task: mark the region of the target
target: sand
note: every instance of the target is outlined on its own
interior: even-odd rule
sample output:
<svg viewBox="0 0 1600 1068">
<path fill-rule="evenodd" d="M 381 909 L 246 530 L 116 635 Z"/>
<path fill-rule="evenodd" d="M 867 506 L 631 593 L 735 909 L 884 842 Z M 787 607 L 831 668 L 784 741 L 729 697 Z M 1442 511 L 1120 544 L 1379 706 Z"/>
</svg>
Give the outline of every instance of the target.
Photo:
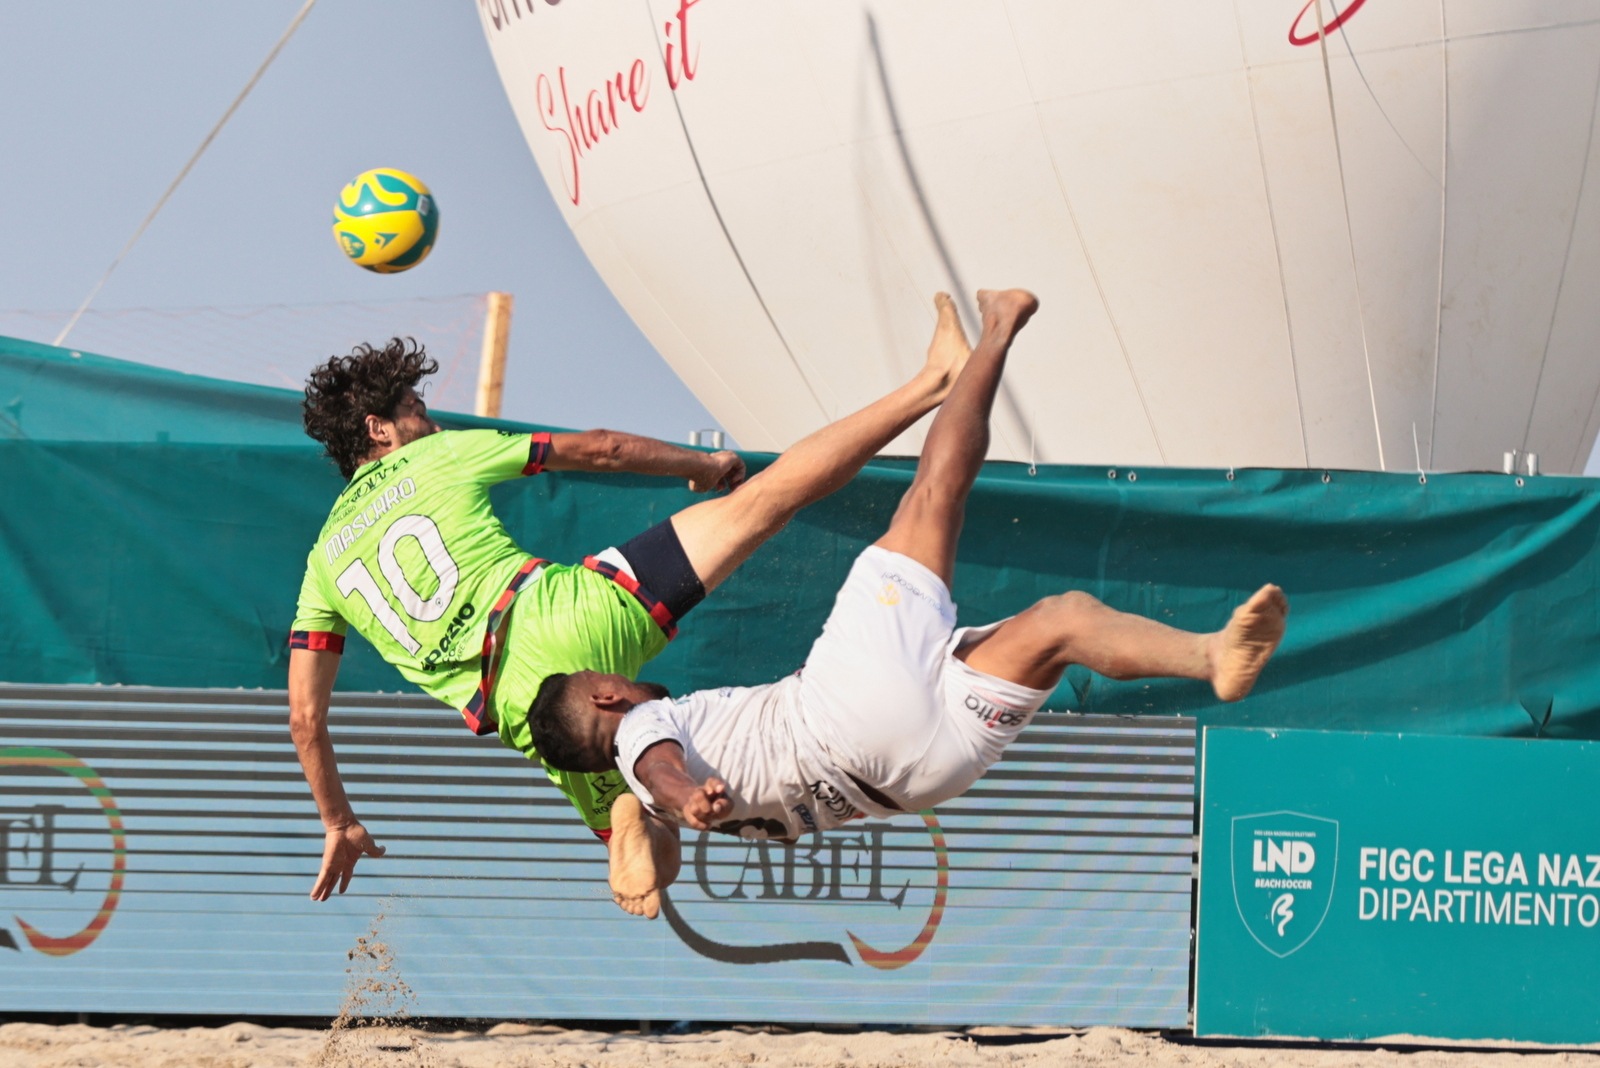
<svg viewBox="0 0 1600 1068">
<path fill-rule="evenodd" d="M 761 1066 L 791 1068 L 907 1066 L 936 1065 L 945 1068 L 1000 1065 L 1309 1066 L 1395 1065 L 1410 1068 L 1463 1068 L 1474 1065 L 1600 1065 L 1600 1050 L 1426 1048 L 1406 1039 L 1385 1044 L 1334 1047 L 1302 1043 L 1225 1045 L 1113 1028 L 1066 1031 L 980 1028 L 957 1032 L 813 1031 L 772 1028 L 705 1029 L 679 1034 L 595 1031 L 548 1025 L 503 1023 L 480 1031 L 425 1032 L 382 1024 L 322 1030 L 233 1023 L 212 1027 L 167 1028 L 145 1025 L 90 1026 L 17 1022 L 0 1024 L 0 1064 L 7 1068 L 348 1068 L 375 1066 L 402 1068 L 638 1068 L 662 1066 Z"/>
<path fill-rule="evenodd" d="M 108 1025 L 0 1022 L 0 1068 L 479 1068 L 656 1068 L 660 1066 L 765 1066 L 771 1068 L 868 1068 L 933 1065 L 945 1068 L 976 1066 L 1303 1066 L 1321 1068 L 1393 1064 L 1413 1068 L 1465 1068 L 1476 1065 L 1600 1065 L 1600 1046 L 1561 1050 L 1499 1043 L 1458 1049 L 1401 1035 L 1384 1042 L 1340 1046 L 1307 1042 L 1226 1043 L 1109 1027 L 1081 1029 L 1015 1028 L 806 1029 L 777 1026 L 675 1025 L 665 1033 L 644 1033 L 637 1029 L 594 1030 L 548 1023 L 497 1023 L 470 1030 L 451 1030 L 409 1017 L 416 1000 L 382 934 L 387 908 L 380 908 L 368 931 L 347 951 L 346 994 L 340 1013 L 325 1027 L 268 1026 L 244 1021 L 189 1027 L 131 1023 Z"/>
</svg>

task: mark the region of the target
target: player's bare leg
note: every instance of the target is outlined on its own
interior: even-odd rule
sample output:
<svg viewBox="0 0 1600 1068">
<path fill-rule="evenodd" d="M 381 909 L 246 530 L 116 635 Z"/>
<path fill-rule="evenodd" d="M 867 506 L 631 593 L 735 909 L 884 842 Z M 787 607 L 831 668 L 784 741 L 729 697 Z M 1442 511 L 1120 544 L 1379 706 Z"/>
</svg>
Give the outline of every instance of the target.
<svg viewBox="0 0 1600 1068">
<path fill-rule="evenodd" d="M 1210 633 L 1194 633 L 1111 608 L 1090 595 L 1076 591 L 1044 599 L 989 634 L 958 649 L 956 655 L 977 670 L 1039 689 L 1053 689 L 1068 666 L 1077 664 L 1110 678 L 1121 680 L 1160 677 L 1190 678 L 1209 682 L 1221 701 L 1238 701 L 1249 692 L 1283 637 L 1289 607 L 1280 588 L 1267 584 L 1236 609 L 1224 629 Z"/>
<path fill-rule="evenodd" d="M 926 363 L 919 373 L 930 376 L 942 383 L 946 397 L 971 355 L 972 349 L 961 323 L 955 304 L 950 294 L 939 291 L 934 298 L 936 317 L 935 332 L 928 348 Z"/>
<path fill-rule="evenodd" d="M 675 514 L 671 521 L 688 558 L 708 593 L 725 579 L 760 545 L 783 527 L 800 509 L 842 488 L 887 444 L 946 399 L 963 374 L 970 352 L 952 300 L 942 292 L 935 299 L 937 321 L 925 364 L 909 382 L 874 403 L 811 434 L 781 454 L 773 464 L 727 496 L 696 504 Z"/>
<path fill-rule="evenodd" d="M 685 552 L 707 592 L 711 591 L 803 507 L 843 487 L 879 450 L 946 399 L 972 353 L 950 295 L 941 292 L 935 296 L 936 324 L 923 366 L 909 382 L 872 404 L 807 436 L 728 496 L 696 504 L 673 515 L 672 523 Z M 650 817 L 632 795 L 619 800 L 612 810 L 612 834 L 609 845 L 609 880 L 615 902 L 627 912 L 653 918 L 659 913 L 659 890 L 676 879 L 681 859 L 676 832 Z"/>
<path fill-rule="evenodd" d="M 1012 341 L 1038 308 L 1037 298 L 1025 289 L 979 290 L 978 301 L 982 317 L 982 333 L 975 349 L 929 430 L 912 485 L 903 496 L 889 529 L 876 545 L 914 558 L 950 584 L 966 500 L 986 455 L 990 438 L 989 419 Z"/>
<path fill-rule="evenodd" d="M 609 883 L 614 901 L 627 913 L 653 919 L 659 914 L 660 899 L 659 890 L 673 882 L 679 873 L 680 856 L 676 832 L 651 818 L 634 794 L 626 794 L 616 800 L 611 811 L 612 831 L 608 846 Z"/>
</svg>

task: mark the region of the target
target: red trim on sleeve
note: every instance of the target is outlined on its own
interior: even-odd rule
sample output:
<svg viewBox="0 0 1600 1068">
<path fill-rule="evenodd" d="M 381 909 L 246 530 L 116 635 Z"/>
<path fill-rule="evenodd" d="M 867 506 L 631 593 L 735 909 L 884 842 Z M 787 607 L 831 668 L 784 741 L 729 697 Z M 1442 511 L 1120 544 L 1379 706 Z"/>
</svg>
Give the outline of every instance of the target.
<svg viewBox="0 0 1600 1068">
<path fill-rule="evenodd" d="M 331 652 L 342 655 L 345 644 L 345 636 L 334 632 L 322 631 L 291 631 L 289 638 L 289 648 Z"/>
<path fill-rule="evenodd" d="M 531 476 L 542 472 L 551 447 L 552 437 L 549 432 L 537 432 L 530 435 L 529 461 L 522 471 L 523 476 Z"/>
</svg>

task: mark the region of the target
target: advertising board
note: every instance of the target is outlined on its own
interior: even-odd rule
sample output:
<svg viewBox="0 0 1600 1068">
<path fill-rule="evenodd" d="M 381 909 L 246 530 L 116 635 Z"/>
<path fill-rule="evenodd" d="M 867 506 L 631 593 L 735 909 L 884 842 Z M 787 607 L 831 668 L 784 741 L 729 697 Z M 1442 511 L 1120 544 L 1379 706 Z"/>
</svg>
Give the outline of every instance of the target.
<svg viewBox="0 0 1600 1068">
<path fill-rule="evenodd" d="M 0 1002 L 10 1011 L 335 1016 L 360 992 L 368 1008 L 434 1017 L 940 1023 L 1096 1023 L 1181 1027 L 1187 1010 L 1193 790 L 1193 721 L 1045 714 L 975 790 L 936 812 L 854 823 L 793 847 L 685 833 L 685 868 L 655 923 L 625 915 L 609 900 L 604 852 L 535 765 L 458 727 L 456 714 L 417 696 L 338 694 L 330 719 L 342 776 L 358 814 L 388 855 L 361 860 L 348 893 L 321 904 L 307 900 L 322 848 L 321 830 L 288 735 L 285 696 L 280 692 L 0 685 Z"/>
<path fill-rule="evenodd" d="M 1592 800 L 1600 772 L 1600 745 L 1591 742 L 1207 727 L 1203 737 L 1195 1024 L 1196 1034 L 1361 1039 L 1400 1034 L 1445 1038 L 1585 1043 L 1600 1041 L 1600 994 L 1590 979 L 1600 939 L 1600 819 Z"/>
</svg>

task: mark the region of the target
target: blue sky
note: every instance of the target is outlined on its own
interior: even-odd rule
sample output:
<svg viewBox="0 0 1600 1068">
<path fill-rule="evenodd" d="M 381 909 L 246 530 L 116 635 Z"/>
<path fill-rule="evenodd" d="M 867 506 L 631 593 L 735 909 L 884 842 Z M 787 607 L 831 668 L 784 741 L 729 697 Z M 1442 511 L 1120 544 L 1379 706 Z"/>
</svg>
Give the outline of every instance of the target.
<svg viewBox="0 0 1600 1068">
<path fill-rule="evenodd" d="M 503 413 L 508 418 L 573 427 L 605 425 L 683 441 L 689 430 L 718 426 L 647 342 L 599 279 L 565 227 L 527 148 L 496 75 L 473 3 L 435 0 L 321 0 L 95 301 L 95 309 L 393 300 L 506 290 L 516 300 Z M 148 3 L 6 4 L 0 54 L 0 196 L 6 222 L 0 270 L 0 309 L 70 311 L 80 303 L 288 26 L 302 0 L 257 0 L 247 3 L 158 0 Z M 375 165 L 409 169 L 430 185 L 441 207 L 441 238 L 427 261 L 404 275 L 377 275 L 345 262 L 330 233 L 331 207 L 344 182 Z M 306 368 L 327 354 L 307 353 Z"/>
</svg>

